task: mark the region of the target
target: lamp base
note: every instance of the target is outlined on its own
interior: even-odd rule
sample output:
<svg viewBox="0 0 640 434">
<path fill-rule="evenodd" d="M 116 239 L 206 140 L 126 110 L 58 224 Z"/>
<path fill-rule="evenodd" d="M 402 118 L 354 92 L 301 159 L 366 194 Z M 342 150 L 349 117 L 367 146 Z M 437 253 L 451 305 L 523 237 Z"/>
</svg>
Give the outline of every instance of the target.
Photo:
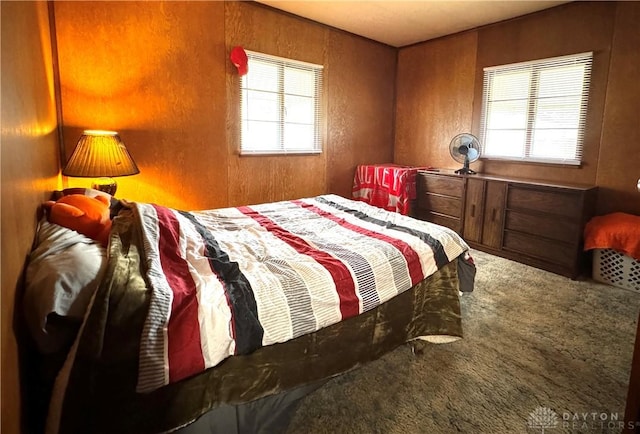
<svg viewBox="0 0 640 434">
<path fill-rule="evenodd" d="M 109 194 L 114 196 L 117 189 L 117 185 L 116 181 L 112 178 L 108 177 L 102 177 L 104 178 L 99 178 L 95 180 L 92 184 L 92 188 Z"/>
</svg>

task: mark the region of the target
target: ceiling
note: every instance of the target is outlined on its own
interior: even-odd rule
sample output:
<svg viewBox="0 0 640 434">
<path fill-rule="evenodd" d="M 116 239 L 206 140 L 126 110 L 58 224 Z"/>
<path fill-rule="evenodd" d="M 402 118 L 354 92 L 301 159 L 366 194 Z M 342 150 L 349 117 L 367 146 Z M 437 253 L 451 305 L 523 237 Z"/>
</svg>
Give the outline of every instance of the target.
<svg viewBox="0 0 640 434">
<path fill-rule="evenodd" d="M 494 1 L 482 0 L 465 1 L 421 0 L 406 1 L 402 0 L 371 1 L 365 0 L 305 0 L 299 1 L 277 0 L 255 0 L 260 3 L 377 41 L 396 47 L 400 47 L 512 18 L 556 6 L 569 1 L 539 0 L 535 1 L 515 0 Z"/>
</svg>

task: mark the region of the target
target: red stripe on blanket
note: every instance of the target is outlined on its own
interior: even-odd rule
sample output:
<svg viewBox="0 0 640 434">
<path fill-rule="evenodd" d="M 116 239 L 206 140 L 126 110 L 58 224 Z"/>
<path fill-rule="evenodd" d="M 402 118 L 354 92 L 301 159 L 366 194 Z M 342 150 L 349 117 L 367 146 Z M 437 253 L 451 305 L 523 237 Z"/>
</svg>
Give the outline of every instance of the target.
<svg viewBox="0 0 640 434">
<path fill-rule="evenodd" d="M 246 206 L 236 208 L 241 212 L 257 221 L 260 225 L 288 244 L 298 252 L 311 257 L 326 269 L 331 275 L 336 287 L 340 302 L 340 309 L 343 320 L 357 315 L 360 313 L 360 301 L 356 294 L 354 280 L 347 266 L 339 260 L 326 252 L 316 249 L 301 238 L 296 235 L 289 232 L 267 217 L 257 212 L 251 208 Z"/>
<path fill-rule="evenodd" d="M 348 222 L 344 219 L 339 217 L 316 206 L 299 200 L 294 200 L 293 203 L 305 209 L 313 212 L 324 218 L 328 219 L 335 222 L 345 228 L 360 234 L 386 242 L 397 248 L 405 258 L 413 286 L 425 278 L 418 253 L 406 242 L 356 225 Z"/>
<path fill-rule="evenodd" d="M 159 250 L 162 269 L 173 293 L 173 299 L 170 317 L 167 330 L 169 371 L 169 383 L 174 382 L 204 370 L 205 366 L 200 343 L 200 330 L 198 318 L 198 302 L 195 283 L 190 273 L 187 262 L 180 254 L 180 224 L 176 217 L 169 209 L 154 205 L 159 219 Z"/>
</svg>

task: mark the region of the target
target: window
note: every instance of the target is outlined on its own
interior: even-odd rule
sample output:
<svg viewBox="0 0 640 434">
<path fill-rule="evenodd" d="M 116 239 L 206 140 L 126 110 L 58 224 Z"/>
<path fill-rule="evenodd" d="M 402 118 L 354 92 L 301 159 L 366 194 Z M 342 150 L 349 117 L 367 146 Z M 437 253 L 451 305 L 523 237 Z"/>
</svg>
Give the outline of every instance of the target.
<svg viewBox="0 0 640 434">
<path fill-rule="evenodd" d="M 248 63 L 248 73 L 241 78 L 241 154 L 259 154 L 320 153 L 322 149 L 321 127 L 323 123 L 321 99 L 322 91 L 322 66 L 247 51 Z"/>
<path fill-rule="evenodd" d="M 481 126 L 482 157 L 524 161 L 579 165 L 581 160 L 592 60 L 592 52 L 494 67 L 484 68 L 483 103 Z"/>
</svg>

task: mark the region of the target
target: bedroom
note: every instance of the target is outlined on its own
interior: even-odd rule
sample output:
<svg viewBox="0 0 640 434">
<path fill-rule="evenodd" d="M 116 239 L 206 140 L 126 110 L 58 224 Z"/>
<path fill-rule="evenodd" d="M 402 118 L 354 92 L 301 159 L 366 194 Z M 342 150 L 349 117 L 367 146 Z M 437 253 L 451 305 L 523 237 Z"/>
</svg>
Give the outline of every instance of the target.
<svg viewBox="0 0 640 434">
<path fill-rule="evenodd" d="M 331 192 L 349 197 L 356 164 L 393 162 L 401 164 L 457 168 L 444 150 L 451 137 L 462 131 L 478 131 L 478 73 L 485 66 L 594 50 L 599 73 L 593 76 L 593 102 L 583 164 L 581 169 L 485 162 L 479 171 L 492 174 L 591 184 L 599 186 L 598 213 L 618 211 L 640 214 L 640 203 L 634 190 L 637 178 L 637 73 L 640 61 L 637 51 L 638 2 L 576 2 L 503 23 L 420 44 L 399 50 L 260 6 L 233 2 L 112 2 L 55 2 L 55 20 L 50 21 L 46 3 L 2 2 L 3 139 L 2 146 L 2 431 L 18 433 L 20 403 L 10 398 L 19 394 L 17 345 L 12 326 L 16 287 L 35 232 L 35 210 L 51 190 L 82 183 L 81 179 L 61 179 L 58 120 L 60 115 L 66 160 L 83 129 L 90 127 L 119 130 L 142 172 L 138 176 L 119 179 L 119 196 L 184 209 L 214 208 L 305 197 Z M 318 156 L 239 158 L 235 152 L 234 99 L 228 83 L 236 78 L 226 53 L 233 45 L 326 65 L 328 113 L 326 151 Z M 57 40 L 57 70 L 50 49 L 50 30 Z"/>
</svg>

